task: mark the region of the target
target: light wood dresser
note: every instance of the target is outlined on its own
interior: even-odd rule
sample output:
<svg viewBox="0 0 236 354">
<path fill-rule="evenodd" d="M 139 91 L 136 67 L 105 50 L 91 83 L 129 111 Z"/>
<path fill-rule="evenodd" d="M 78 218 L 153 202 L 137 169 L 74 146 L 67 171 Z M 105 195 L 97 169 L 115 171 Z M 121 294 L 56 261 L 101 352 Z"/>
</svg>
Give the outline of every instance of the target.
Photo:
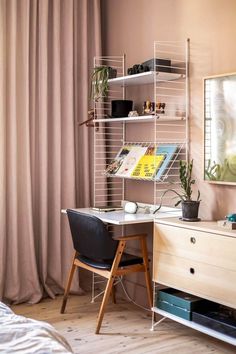
<svg viewBox="0 0 236 354">
<path fill-rule="evenodd" d="M 216 222 L 201 221 L 199 222 L 183 222 L 177 218 L 159 219 L 154 224 L 153 265 L 153 279 L 154 283 L 162 284 L 230 307 L 236 310 L 236 230 L 229 230 L 219 227 Z M 236 346 L 236 339 L 212 330 L 192 322 L 180 318 L 153 307 L 153 311 L 173 319 L 186 325 L 223 340 Z"/>
</svg>

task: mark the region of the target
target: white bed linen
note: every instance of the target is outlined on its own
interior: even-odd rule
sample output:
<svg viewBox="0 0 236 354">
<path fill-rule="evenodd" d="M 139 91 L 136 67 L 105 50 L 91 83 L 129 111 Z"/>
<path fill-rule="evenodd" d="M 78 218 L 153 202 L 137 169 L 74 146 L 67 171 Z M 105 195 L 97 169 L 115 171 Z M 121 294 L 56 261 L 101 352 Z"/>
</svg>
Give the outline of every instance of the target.
<svg viewBox="0 0 236 354">
<path fill-rule="evenodd" d="M 10 308 L 1 302 L 0 303 L 0 353 L 12 353 L 28 354 L 35 353 L 39 354 L 62 353 L 73 353 L 70 346 L 63 336 L 58 333 L 56 329 L 46 322 L 38 321 L 14 314 Z"/>
</svg>

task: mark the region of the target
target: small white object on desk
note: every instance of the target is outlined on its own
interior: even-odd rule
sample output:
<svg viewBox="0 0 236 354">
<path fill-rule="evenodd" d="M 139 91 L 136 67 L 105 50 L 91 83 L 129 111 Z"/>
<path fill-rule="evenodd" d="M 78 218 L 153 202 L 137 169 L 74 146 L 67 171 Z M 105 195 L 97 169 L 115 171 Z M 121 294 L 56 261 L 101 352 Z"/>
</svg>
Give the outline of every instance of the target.
<svg viewBox="0 0 236 354">
<path fill-rule="evenodd" d="M 226 220 L 221 220 L 217 221 L 217 225 L 226 229 L 232 230 L 236 230 L 236 222 L 232 222 L 225 219 Z"/>
<path fill-rule="evenodd" d="M 127 213 L 134 214 L 137 212 L 138 208 L 138 204 L 135 202 L 127 202 L 124 207 L 124 211 Z"/>
</svg>

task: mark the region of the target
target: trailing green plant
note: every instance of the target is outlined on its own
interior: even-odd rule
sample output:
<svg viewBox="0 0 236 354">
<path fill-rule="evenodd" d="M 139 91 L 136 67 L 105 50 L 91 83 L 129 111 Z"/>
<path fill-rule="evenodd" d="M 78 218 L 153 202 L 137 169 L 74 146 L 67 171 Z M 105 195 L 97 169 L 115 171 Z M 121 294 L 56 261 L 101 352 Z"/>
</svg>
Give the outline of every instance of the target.
<svg viewBox="0 0 236 354">
<path fill-rule="evenodd" d="M 192 193 L 193 193 L 192 187 L 195 183 L 195 179 L 192 178 L 193 163 L 193 159 L 189 162 L 188 162 L 180 160 L 179 165 L 179 172 L 180 184 L 182 191 L 183 192 L 178 192 L 174 189 L 168 189 L 164 191 L 161 197 L 160 204 L 158 208 L 154 211 L 154 213 L 161 209 L 163 198 L 168 192 L 173 192 L 179 200 L 175 203 L 175 206 L 177 206 L 182 202 L 184 202 L 193 201 L 192 197 Z M 197 198 L 195 201 L 200 201 L 200 192 L 198 189 Z"/>
<path fill-rule="evenodd" d="M 107 96 L 109 87 L 108 83 L 109 75 L 109 67 L 107 66 L 98 66 L 94 68 L 91 79 L 91 98 L 97 101 Z"/>
</svg>

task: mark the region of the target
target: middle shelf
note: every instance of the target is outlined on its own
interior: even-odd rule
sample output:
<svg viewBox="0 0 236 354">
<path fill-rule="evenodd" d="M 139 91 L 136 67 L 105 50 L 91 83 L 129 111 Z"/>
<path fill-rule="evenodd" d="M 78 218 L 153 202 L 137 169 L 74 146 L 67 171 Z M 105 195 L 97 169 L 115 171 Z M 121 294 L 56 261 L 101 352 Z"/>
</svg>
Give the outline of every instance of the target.
<svg viewBox="0 0 236 354">
<path fill-rule="evenodd" d="M 104 123 L 109 122 L 113 123 L 118 122 L 125 122 L 129 123 L 130 122 L 135 123 L 152 122 L 156 120 L 157 119 L 160 121 L 179 121 L 184 120 L 187 118 L 185 116 L 181 117 L 176 116 L 156 115 L 139 115 L 141 116 L 131 117 L 125 117 L 113 118 L 109 117 L 105 118 L 98 118 L 93 120 L 93 122 Z"/>
</svg>

